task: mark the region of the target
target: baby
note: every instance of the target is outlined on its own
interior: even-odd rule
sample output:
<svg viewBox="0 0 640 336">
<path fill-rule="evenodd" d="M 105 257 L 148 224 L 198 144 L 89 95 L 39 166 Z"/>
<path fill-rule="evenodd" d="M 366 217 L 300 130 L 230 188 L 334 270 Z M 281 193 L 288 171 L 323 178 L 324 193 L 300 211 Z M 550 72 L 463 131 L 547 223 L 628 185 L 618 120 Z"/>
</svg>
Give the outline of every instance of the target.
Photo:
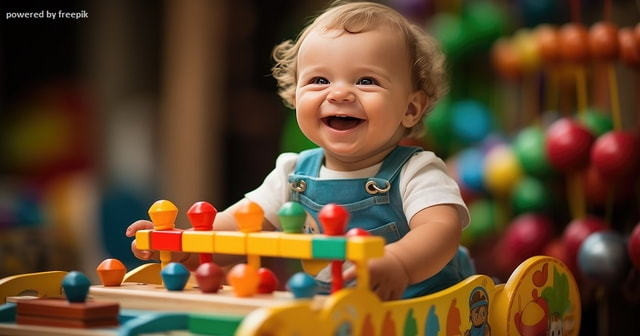
<svg viewBox="0 0 640 336">
<path fill-rule="evenodd" d="M 310 233 L 323 231 L 316 214 L 327 203 L 339 203 L 351 214 L 348 229 L 357 227 L 386 238 L 385 256 L 369 262 L 371 288 L 383 301 L 425 295 L 451 286 L 472 274 L 471 264 L 465 252 L 459 247 L 461 232 L 469 223 L 469 214 L 454 180 L 448 176 L 445 163 L 432 152 L 399 145 L 403 138 L 420 136 L 425 115 L 446 91 L 443 55 L 434 40 L 391 8 L 376 3 L 358 2 L 333 5 L 306 27 L 295 41 L 286 41 L 275 47 L 273 54 L 276 64 L 272 70 L 280 89 L 279 93 L 287 105 L 295 108 L 297 120 L 302 133 L 320 147 L 297 154 L 285 153 L 278 157 L 275 168 L 258 188 L 246 194 L 246 198 L 260 205 L 265 213 L 263 229 L 267 231 L 280 230 L 277 211 L 287 201 L 298 201 L 308 213 L 307 229 Z M 238 230 L 232 214 L 237 204 L 217 214 L 215 230 Z M 137 221 L 127 229 L 126 235 L 132 238 L 137 230 L 154 227 L 147 221 Z M 198 259 L 195 255 L 177 254 L 172 258 L 195 268 Z M 238 260 L 233 256 L 215 255 L 214 262 L 224 265 Z M 140 259 L 156 258 L 151 252 L 138 250 L 132 245 L 133 252 Z M 344 271 L 345 282 L 355 279 L 355 270 L 351 267 Z"/>
</svg>

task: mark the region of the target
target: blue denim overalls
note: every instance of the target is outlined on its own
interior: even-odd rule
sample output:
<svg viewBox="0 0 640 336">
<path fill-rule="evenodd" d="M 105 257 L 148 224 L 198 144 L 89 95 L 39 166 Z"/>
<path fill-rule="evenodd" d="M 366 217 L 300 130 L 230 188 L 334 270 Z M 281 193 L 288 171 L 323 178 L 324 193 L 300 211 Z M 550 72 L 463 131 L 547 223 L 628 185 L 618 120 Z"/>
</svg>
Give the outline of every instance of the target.
<svg viewBox="0 0 640 336">
<path fill-rule="evenodd" d="M 323 150 L 319 148 L 304 151 L 300 153 L 294 173 L 289 176 L 291 191 L 291 201 L 298 201 L 318 224 L 318 213 L 323 206 L 329 203 L 335 203 L 344 207 L 351 214 L 347 230 L 357 227 L 364 229 L 375 235 L 384 237 L 387 244 L 395 242 L 405 235 L 410 229 L 403 209 L 398 180 L 402 166 L 421 148 L 397 146 L 385 159 L 377 175 L 371 178 L 339 179 L 319 179 L 318 175 L 324 158 Z M 450 287 L 473 273 L 473 267 L 463 247 L 452 260 L 436 275 L 419 283 L 413 284 L 406 289 L 403 298 L 422 296 Z M 322 228 L 318 225 L 321 232 Z"/>
</svg>

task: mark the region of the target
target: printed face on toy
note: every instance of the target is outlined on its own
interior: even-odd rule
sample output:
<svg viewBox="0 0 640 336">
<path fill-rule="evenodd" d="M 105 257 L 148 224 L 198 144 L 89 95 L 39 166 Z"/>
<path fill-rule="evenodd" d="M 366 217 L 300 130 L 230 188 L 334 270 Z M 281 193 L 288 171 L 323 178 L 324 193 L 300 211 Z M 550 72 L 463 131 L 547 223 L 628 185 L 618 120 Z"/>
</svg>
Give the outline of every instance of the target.
<svg viewBox="0 0 640 336">
<path fill-rule="evenodd" d="M 474 308 L 471 311 L 471 320 L 473 325 L 476 326 L 480 326 L 486 322 L 487 320 L 488 310 L 486 305 L 482 305 Z"/>
<path fill-rule="evenodd" d="M 407 47 L 398 33 L 386 28 L 375 29 L 355 34 L 334 30 L 315 30 L 310 32 L 301 44 L 298 56 L 298 73 L 295 102 L 297 118 L 300 128 L 309 139 L 325 149 L 325 164 L 328 168 L 338 170 L 354 170 L 368 167 L 381 161 L 395 146 L 405 134 L 406 129 L 418 122 L 424 106 L 419 107 L 415 104 L 426 99 L 424 93 L 413 89 L 411 69 Z"/>
</svg>

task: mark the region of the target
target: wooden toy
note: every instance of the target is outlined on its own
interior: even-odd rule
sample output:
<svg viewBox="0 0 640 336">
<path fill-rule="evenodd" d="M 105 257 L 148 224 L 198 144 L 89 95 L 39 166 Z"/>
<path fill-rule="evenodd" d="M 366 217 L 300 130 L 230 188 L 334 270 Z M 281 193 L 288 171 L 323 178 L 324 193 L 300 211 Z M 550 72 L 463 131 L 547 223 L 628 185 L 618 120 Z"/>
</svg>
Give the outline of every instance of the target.
<svg viewBox="0 0 640 336">
<path fill-rule="evenodd" d="M 98 266 L 96 270 L 101 281 L 103 285 L 108 286 L 118 286 L 121 284 L 124 277 L 126 273 L 126 268 L 122 262 L 116 259 L 111 258 L 105 260 Z"/>
<path fill-rule="evenodd" d="M 168 290 L 177 291 L 183 290 L 190 276 L 189 272 L 184 265 L 176 262 L 172 262 L 162 269 L 161 274 L 162 279 L 165 286 Z"/>
<path fill-rule="evenodd" d="M 50 299 L 45 298 L 30 300 L 18 300 L 16 307 L 16 323 L 21 324 L 61 327 L 80 328 L 88 328 L 118 325 L 119 304 L 112 302 L 91 302 L 86 300 L 90 284 L 89 280 L 83 273 L 73 271 L 65 275 L 61 284 L 67 300 L 54 298 Z"/>
<path fill-rule="evenodd" d="M 218 286 L 217 291 L 202 291 L 196 286 L 186 286 L 181 290 L 170 290 L 162 285 L 161 264 L 146 264 L 128 272 L 119 286 L 93 285 L 88 292 L 92 302 L 117 302 L 122 308 L 120 314 L 121 325 L 87 330 L 86 335 L 136 335 L 143 333 L 179 331 L 185 334 L 210 335 L 401 335 L 474 334 L 488 329 L 495 335 L 523 335 L 555 332 L 564 335 L 578 335 L 581 317 L 580 296 L 572 274 L 564 264 L 555 258 L 543 256 L 532 257 L 519 265 L 505 284 L 497 284 L 487 275 L 474 275 L 451 287 L 427 296 L 409 299 L 383 302 L 368 288 L 367 260 L 383 256 L 384 240 L 357 229 L 340 236 L 276 232 L 255 232 L 253 228 L 238 232 L 222 232 L 187 230 L 181 232 L 181 250 L 196 253 L 237 253 L 254 255 L 254 263 L 243 264 L 227 274 L 232 286 Z M 306 273 L 297 273 L 287 281 L 288 292 L 274 291 L 264 294 L 259 292 L 261 273 L 254 266 L 262 255 L 301 259 L 322 259 L 329 262 L 349 260 L 357 266 L 357 286 L 338 289 L 330 295 L 316 295 L 316 280 Z M 48 291 L 59 295 L 62 277 L 35 273 L 0 280 L 0 294 L 12 295 L 46 286 Z M 0 334 L 33 334 L 43 330 L 33 325 L 16 324 L 15 304 L 8 303 L 0 307 Z M 152 234 L 156 231 L 138 232 L 138 248 L 152 248 L 154 238 L 166 236 Z M 253 226 L 260 211 L 254 205 L 248 204 L 237 218 L 248 217 Z M 48 333 L 54 335 L 75 335 L 65 327 L 49 327 Z M 46 279 L 56 284 L 45 284 L 32 279 Z M 333 218 L 340 228 L 345 218 Z M 166 244 L 162 246 L 168 254 L 172 252 Z M 16 284 L 16 279 L 25 280 Z"/>
<path fill-rule="evenodd" d="M 203 293 L 215 293 L 221 288 L 224 277 L 224 270 L 213 262 L 206 262 L 199 265 L 195 272 L 195 276 L 199 287 Z"/>
</svg>

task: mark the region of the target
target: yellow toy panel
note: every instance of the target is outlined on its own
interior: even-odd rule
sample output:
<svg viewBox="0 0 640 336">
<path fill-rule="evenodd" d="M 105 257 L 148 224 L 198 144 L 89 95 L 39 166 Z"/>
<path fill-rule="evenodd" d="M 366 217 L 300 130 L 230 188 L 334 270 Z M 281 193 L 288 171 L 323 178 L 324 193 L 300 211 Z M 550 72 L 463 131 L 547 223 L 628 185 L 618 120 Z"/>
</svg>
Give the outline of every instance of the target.
<svg viewBox="0 0 640 336">
<path fill-rule="evenodd" d="M 482 275 L 473 276 L 454 286 L 434 294 L 417 298 L 387 302 L 381 302 L 374 293 L 361 289 L 344 289 L 330 296 L 321 307 L 315 307 L 311 304 L 300 304 L 260 309 L 248 315 L 238 329 L 238 335 L 318 335 L 318 330 L 327 335 L 533 335 L 578 335 L 581 315 L 580 299 L 576 284 L 564 265 L 555 258 L 539 256 L 529 259 L 520 265 L 506 284 L 496 286 L 490 277 Z"/>
</svg>

